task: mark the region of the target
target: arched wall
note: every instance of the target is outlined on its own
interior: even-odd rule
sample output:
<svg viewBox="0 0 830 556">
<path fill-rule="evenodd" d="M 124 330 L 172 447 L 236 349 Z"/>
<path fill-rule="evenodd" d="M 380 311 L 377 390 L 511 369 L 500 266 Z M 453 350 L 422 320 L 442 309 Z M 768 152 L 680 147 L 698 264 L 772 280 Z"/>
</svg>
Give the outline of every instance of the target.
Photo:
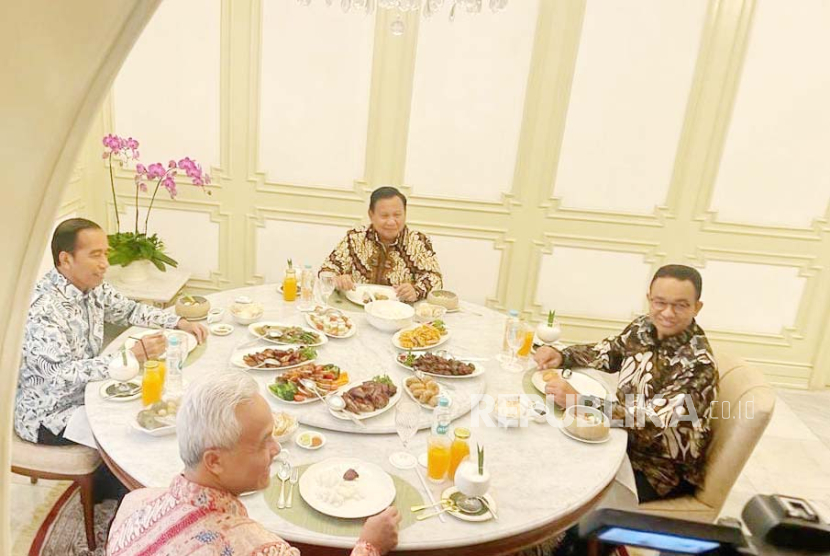
<svg viewBox="0 0 830 556">
<path fill-rule="evenodd" d="M 3 263 L 0 267 L 0 350 L 0 472 L 0 555 L 11 551 L 9 491 L 10 447 L 12 414 L 23 329 L 31 289 L 62 193 L 89 125 L 128 53 L 161 0 L 74 0 L 70 2 L 56 2 L 49 0 L 28 0 L 24 2 L 5 2 L 0 23 L 0 81 L 0 167 L 2 171 L 0 211 L 0 235 L 3 239 Z"/>
</svg>

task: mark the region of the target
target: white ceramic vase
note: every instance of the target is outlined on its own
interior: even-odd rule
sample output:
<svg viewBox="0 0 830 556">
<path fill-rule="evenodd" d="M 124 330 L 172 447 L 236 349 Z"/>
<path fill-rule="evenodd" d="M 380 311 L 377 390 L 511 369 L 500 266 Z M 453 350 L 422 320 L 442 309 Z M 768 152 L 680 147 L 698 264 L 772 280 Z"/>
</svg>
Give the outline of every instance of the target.
<svg viewBox="0 0 830 556">
<path fill-rule="evenodd" d="M 455 474 L 454 481 L 456 487 L 461 493 L 470 498 L 475 498 L 483 496 L 487 493 L 490 485 L 490 476 L 489 472 L 485 467 L 483 475 L 478 473 L 478 463 L 471 460 L 464 460 L 458 467 Z"/>
<path fill-rule="evenodd" d="M 536 335 L 542 342 L 549 344 L 557 341 L 561 335 L 561 329 L 559 325 L 555 323 L 553 326 L 549 326 L 545 323 L 542 323 L 537 326 Z"/>
</svg>

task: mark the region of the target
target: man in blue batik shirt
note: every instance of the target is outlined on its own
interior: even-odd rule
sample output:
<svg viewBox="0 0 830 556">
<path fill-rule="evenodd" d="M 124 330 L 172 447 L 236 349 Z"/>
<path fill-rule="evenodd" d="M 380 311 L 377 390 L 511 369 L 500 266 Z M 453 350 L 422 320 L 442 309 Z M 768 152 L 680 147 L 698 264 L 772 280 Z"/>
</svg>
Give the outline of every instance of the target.
<svg viewBox="0 0 830 556">
<path fill-rule="evenodd" d="M 55 266 L 36 285 L 27 320 L 14 414 L 14 427 L 18 435 L 27 441 L 45 444 L 65 444 L 71 442 L 62 436 L 70 417 L 84 402 L 84 390 L 88 382 L 108 378 L 108 366 L 113 355 L 102 355 L 105 322 L 117 324 L 179 329 L 194 334 L 200 343 L 206 338 L 206 329 L 170 313 L 128 299 L 103 280 L 109 264 L 107 257 L 108 246 L 107 235 L 95 222 L 75 217 L 59 224 L 52 237 L 51 250 Z M 165 337 L 161 333 L 145 338 L 131 349 L 139 362 L 162 355 L 166 347 Z"/>
</svg>

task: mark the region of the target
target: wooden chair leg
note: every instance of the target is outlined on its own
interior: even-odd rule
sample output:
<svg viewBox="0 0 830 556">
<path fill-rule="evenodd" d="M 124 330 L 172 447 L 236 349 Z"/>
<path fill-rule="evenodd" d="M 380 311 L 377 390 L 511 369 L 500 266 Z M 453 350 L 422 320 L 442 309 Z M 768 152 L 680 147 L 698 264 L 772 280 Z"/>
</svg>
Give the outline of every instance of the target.
<svg viewBox="0 0 830 556">
<path fill-rule="evenodd" d="M 38 480 L 38 478 L 34 476 L 30 476 L 30 484 L 34 485 L 37 484 Z"/>
<path fill-rule="evenodd" d="M 80 489 L 80 493 L 84 516 L 85 529 L 88 547 L 89 551 L 94 551 L 96 547 L 94 528 L 94 488 L 93 475 L 92 474 L 77 478 Z"/>
</svg>

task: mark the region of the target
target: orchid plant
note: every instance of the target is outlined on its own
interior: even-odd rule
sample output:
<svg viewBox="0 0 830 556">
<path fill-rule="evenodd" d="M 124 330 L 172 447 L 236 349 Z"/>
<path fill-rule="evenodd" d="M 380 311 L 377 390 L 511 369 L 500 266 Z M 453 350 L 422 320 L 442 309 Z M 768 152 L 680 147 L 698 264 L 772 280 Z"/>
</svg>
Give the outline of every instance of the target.
<svg viewBox="0 0 830 556">
<path fill-rule="evenodd" d="M 138 162 L 135 166 L 135 227 L 133 232 L 122 232 L 114 181 L 113 168 L 114 161 L 123 166 L 139 159 L 139 142 L 131 137 L 125 138 L 110 134 L 103 138 L 104 151 L 102 157 L 108 160 L 112 194 L 118 232 L 109 235 L 109 263 L 126 266 L 137 260 L 150 260 L 160 271 L 165 271 L 165 265 L 176 267 L 178 263 L 173 259 L 164 253 L 164 243 L 154 234 L 148 235 L 149 216 L 160 188 L 164 188 L 174 200 L 178 193 L 175 179 L 180 171 L 186 174 L 193 185 L 200 188 L 207 194 L 212 194 L 204 187 L 210 184 L 210 177 L 195 160 L 186 157 L 178 161 L 170 160 L 166 166 L 159 162 L 146 165 Z M 139 232 L 139 191 L 147 193 L 154 181 L 155 183 L 145 219 L 143 232 Z"/>
</svg>

